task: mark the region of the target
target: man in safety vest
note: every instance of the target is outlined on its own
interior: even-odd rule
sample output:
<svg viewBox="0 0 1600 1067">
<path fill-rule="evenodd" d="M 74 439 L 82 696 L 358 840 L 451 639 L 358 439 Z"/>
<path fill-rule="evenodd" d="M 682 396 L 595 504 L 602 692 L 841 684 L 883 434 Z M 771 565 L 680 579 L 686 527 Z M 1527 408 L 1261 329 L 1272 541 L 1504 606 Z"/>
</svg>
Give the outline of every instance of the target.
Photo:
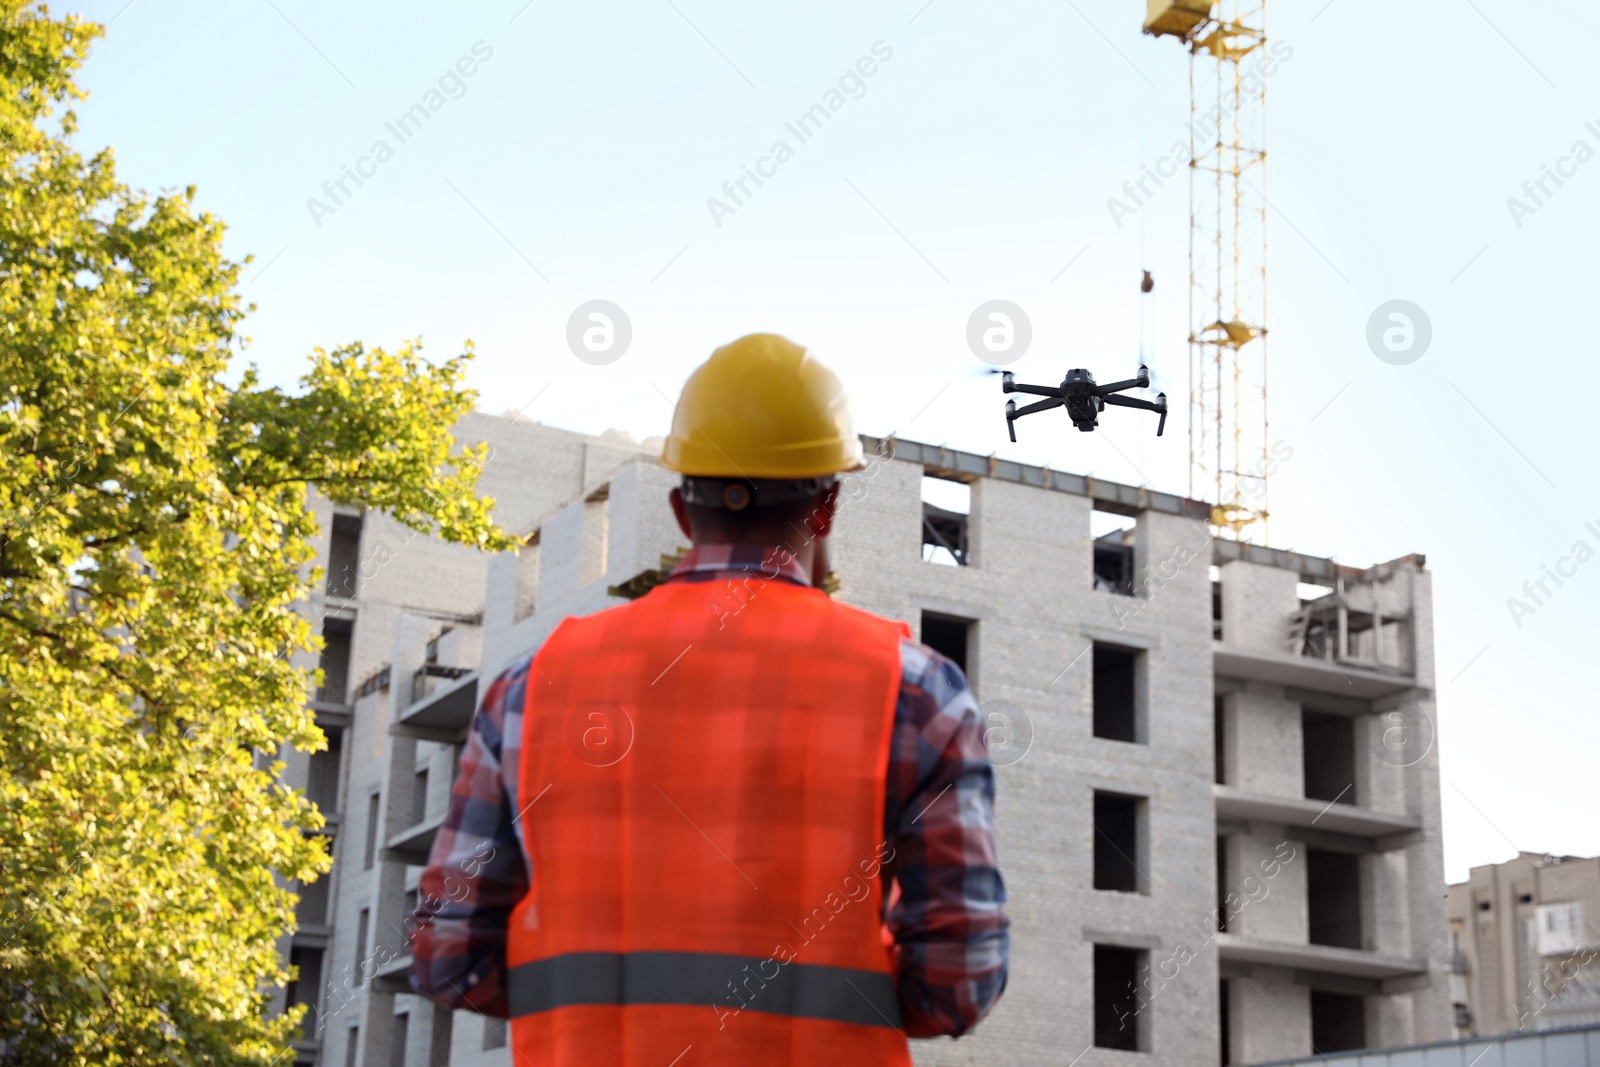
<svg viewBox="0 0 1600 1067">
<path fill-rule="evenodd" d="M 992 827 L 994 780 L 978 708 L 959 668 L 911 639 L 908 627 L 837 602 L 817 587 L 826 575 L 841 474 L 863 461 L 839 378 L 803 349 L 778 336 L 753 334 L 717 350 L 684 385 L 661 462 L 684 476 L 669 502 L 692 548 L 664 583 L 635 601 L 561 623 L 532 657 L 502 674 L 487 689 L 470 731 L 450 807 L 419 886 L 422 905 L 414 915 L 412 988 L 439 1003 L 508 1019 L 516 1065 L 910 1065 L 906 1036 L 963 1035 L 991 1009 L 1006 983 L 1009 940 Z"/>
</svg>

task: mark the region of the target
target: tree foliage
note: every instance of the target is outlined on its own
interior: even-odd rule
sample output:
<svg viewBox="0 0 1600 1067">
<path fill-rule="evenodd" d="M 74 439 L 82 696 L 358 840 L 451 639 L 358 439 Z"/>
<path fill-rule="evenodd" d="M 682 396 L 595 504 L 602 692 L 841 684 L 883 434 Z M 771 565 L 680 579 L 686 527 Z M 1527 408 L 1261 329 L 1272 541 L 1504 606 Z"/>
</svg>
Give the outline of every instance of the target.
<svg viewBox="0 0 1600 1067">
<path fill-rule="evenodd" d="M 458 447 L 448 431 L 474 400 L 461 382 L 470 353 L 433 367 L 410 345 L 392 354 L 355 345 L 316 354 L 295 391 L 263 388 L 253 368 L 229 374 L 244 308 L 234 291 L 239 267 L 221 254 L 222 224 L 194 208 L 193 191 L 151 197 L 118 183 L 109 149 L 86 159 L 72 149 L 74 76 L 99 28 L 25 0 L 0 0 L 0 638 L 0 1062 L 70 1064 L 270 1064 L 282 1054 L 298 1018 L 265 1018 L 266 990 L 285 981 L 274 941 L 291 925 L 294 897 L 283 885 L 327 870 L 318 814 L 302 795 L 274 783 L 281 745 L 314 751 L 325 743 L 305 702 L 314 680 L 290 658 L 318 643 L 298 606 L 313 581 L 309 489 L 342 503 L 384 509 L 413 528 L 493 551 L 510 547 L 473 489 L 486 450 Z"/>
</svg>

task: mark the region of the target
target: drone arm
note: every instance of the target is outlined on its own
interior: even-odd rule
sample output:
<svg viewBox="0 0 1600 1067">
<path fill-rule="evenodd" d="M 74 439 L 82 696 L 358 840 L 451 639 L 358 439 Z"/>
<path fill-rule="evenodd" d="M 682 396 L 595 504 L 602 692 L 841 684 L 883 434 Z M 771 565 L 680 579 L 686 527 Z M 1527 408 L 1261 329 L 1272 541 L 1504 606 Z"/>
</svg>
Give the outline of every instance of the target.
<svg viewBox="0 0 1600 1067">
<path fill-rule="evenodd" d="M 1157 412 L 1161 416 L 1158 426 L 1157 437 L 1163 434 L 1165 421 L 1168 411 L 1166 395 L 1162 392 L 1154 402 L 1137 398 L 1111 395 L 1103 397 L 1103 401 L 1107 404 Z"/>
<path fill-rule="evenodd" d="M 1056 387 L 1021 384 L 1007 381 L 1002 391 L 1006 392 L 1018 392 L 1060 399 L 1060 389 Z"/>
<path fill-rule="evenodd" d="M 1008 433 L 1012 442 L 1016 441 L 1014 426 L 1014 420 L 1022 416 L 1062 405 L 1066 402 L 1063 397 L 1052 397 L 1048 399 L 1030 404 L 1020 409 L 1016 407 L 1014 400 L 1007 400 L 1006 414 Z"/>
<path fill-rule="evenodd" d="M 1160 403 L 1132 397 L 1118 396 L 1104 396 L 1103 400 L 1105 404 L 1155 411 L 1160 411 L 1164 410 L 1165 405 Z"/>
<path fill-rule="evenodd" d="M 1148 379 L 1135 378 L 1127 380 L 1098 385 L 1095 389 L 1095 395 L 1103 397 L 1135 387 L 1148 387 Z"/>
<path fill-rule="evenodd" d="M 1008 413 L 1008 417 L 1015 418 L 1063 405 L 1066 402 L 1064 398 L 1057 396 L 1049 399 L 1032 403 Z"/>
</svg>

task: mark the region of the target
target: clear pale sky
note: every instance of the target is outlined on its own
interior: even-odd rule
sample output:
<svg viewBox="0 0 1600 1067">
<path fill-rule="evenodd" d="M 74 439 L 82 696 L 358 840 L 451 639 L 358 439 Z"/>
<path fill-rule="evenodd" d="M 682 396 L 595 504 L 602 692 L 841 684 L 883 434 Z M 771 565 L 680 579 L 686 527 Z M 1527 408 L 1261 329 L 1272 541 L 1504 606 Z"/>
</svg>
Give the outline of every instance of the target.
<svg viewBox="0 0 1600 1067">
<path fill-rule="evenodd" d="M 998 388 L 965 345 L 966 318 L 986 299 L 1014 300 L 1033 320 L 1033 347 L 1013 368 L 1023 380 L 1056 380 L 1069 365 L 1123 378 L 1138 364 L 1140 267 L 1157 277 L 1146 342 L 1159 387 L 1185 395 L 1187 192 L 1181 175 L 1118 227 L 1106 201 L 1187 134 L 1187 58 L 1176 43 L 1140 36 L 1141 0 L 744 4 L 715 0 L 319 4 L 306 0 L 112 0 L 64 7 L 111 25 L 83 72 L 80 148 L 114 146 L 123 180 L 151 190 L 198 185 L 200 205 L 223 218 L 255 312 L 244 327 L 267 381 L 292 383 L 312 346 L 422 338 L 435 358 L 478 344 L 471 380 L 483 406 L 586 432 L 664 433 L 682 378 L 711 348 L 748 330 L 779 330 L 814 348 L 850 385 L 860 428 L 1186 492 L 1185 416 L 1157 441 L 1151 417 L 1126 413 L 1086 436 L 1041 416 L 1007 443 Z M 1447 878 L 1526 850 L 1600 854 L 1592 771 L 1600 742 L 1594 642 L 1600 631 L 1600 557 L 1578 562 L 1533 612 L 1514 619 L 1506 603 L 1583 542 L 1600 553 L 1600 481 L 1594 474 L 1600 158 L 1600 72 L 1591 55 L 1600 15 L 1579 0 L 1314 0 L 1269 5 L 1268 35 L 1293 49 L 1268 82 L 1272 433 L 1294 451 L 1273 480 L 1271 543 L 1361 566 L 1421 551 L 1433 572 Z M 605 367 L 579 361 L 564 340 L 573 309 L 597 297 L 624 307 L 634 330 L 629 351 Z M 1432 321 L 1432 346 L 1410 365 L 1382 363 L 1365 343 L 1368 316 L 1392 298 L 1416 302 Z M 881 57 L 822 130 L 801 145 L 785 129 L 877 46 Z M 795 149 L 735 212 L 715 220 L 706 203 L 783 138 Z M 445 101 L 404 143 L 385 128 L 433 90 Z M 358 163 L 369 175 L 328 213 L 307 203 Z M 1532 203 L 1522 186 L 1558 165 L 1569 174 Z M 361 162 L 382 139 L 393 154 Z"/>
</svg>

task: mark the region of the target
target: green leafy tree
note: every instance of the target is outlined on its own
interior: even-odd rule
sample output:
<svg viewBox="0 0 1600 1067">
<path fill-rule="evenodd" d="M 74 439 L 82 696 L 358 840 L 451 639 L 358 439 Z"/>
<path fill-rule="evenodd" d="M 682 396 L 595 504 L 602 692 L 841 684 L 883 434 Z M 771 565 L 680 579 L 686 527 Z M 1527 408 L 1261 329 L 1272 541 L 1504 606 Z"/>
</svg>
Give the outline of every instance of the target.
<svg viewBox="0 0 1600 1067">
<path fill-rule="evenodd" d="M 311 569 L 309 493 L 388 512 L 410 527 L 495 552 L 511 547 L 473 488 L 487 449 L 457 446 L 448 430 L 473 404 L 461 382 L 470 353 L 433 367 L 410 345 L 392 354 L 355 345 L 316 355 L 296 390 L 265 389 L 252 369 L 228 375 L 243 308 L 234 292 L 239 266 L 221 255 L 222 224 L 193 207 L 193 191 L 151 198 L 118 183 L 109 150 L 86 159 L 72 150 L 74 75 L 99 27 L 22 0 L 0 0 L 0 807 L 0 1064 L 267 1064 L 280 1061 L 299 1017 L 266 1018 L 267 990 L 286 981 L 274 942 L 292 924 L 294 897 L 283 880 L 309 880 L 328 868 L 318 812 L 255 755 L 324 745 L 305 700 L 315 680 L 290 657 L 318 644 L 300 604 L 318 575 Z"/>
</svg>

